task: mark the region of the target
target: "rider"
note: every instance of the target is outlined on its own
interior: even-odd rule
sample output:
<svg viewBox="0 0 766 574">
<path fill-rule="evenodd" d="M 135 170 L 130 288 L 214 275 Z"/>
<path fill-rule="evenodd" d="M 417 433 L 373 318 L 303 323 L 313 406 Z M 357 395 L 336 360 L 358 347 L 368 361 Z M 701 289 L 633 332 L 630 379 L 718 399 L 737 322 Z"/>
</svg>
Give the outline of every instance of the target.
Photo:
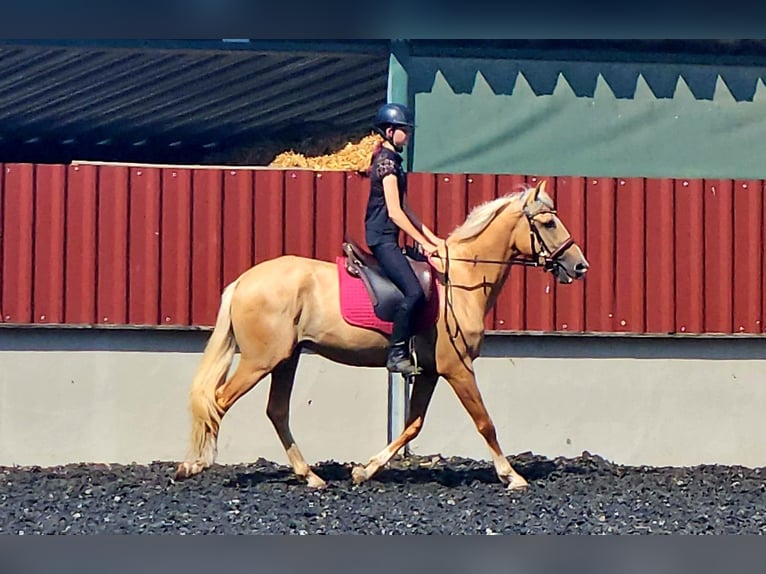
<svg viewBox="0 0 766 574">
<path fill-rule="evenodd" d="M 404 293 L 404 298 L 395 313 L 386 366 L 389 371 L 410 375 L 417 371 L 410 359 L 407 344 L 413 330 L 412 319 L 425 302 L 425 295 L 399 244 L 400 230 L 422 246 L 426 253 L 432 254 L 444 245 L 444 240 L 435 235 L 412 211 L 406 203 L 407 181 L 402 165 L 403 158 L 400 154 L 408 142 L 414 128 L 413 113 L 407 106 L 389 102 L 378 109 L 374 122 L 375 129 L 385 140 L 373 154 L 370 169 L 370 190 L 365 219 L 365 240 L 384 273 Z"/>
</svg>

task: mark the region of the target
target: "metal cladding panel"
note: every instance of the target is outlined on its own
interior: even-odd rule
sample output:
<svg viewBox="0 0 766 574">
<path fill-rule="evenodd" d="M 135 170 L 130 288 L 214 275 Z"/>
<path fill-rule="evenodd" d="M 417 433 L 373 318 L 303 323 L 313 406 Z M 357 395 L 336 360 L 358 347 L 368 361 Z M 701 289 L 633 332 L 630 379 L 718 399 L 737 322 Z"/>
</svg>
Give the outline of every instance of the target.
<svg viewBox="0 0 766 574">
<path fill-rule="evenodd" d="M 314 173 L 307 171 L 296 171 L 286 171 L 285 186 L 285 216 L 283 222 L 285 237 L 285 254 L 310 258 L 314 256 L 314 247 L 317 241 L 322 241 L 321 236 L 317 236 L 317 230 L 315 218 Z"/>
<path fill-rule="evenodd" d="M 285 213 L 284 192 L 284 171 L 256 171 L 255 176 L 255 198 L 254 217 L 255 243 L 254 247 L 256 260 L 261 261 L 279 256 L 283 253 L 284 245 L 284 222 Z"/>
<path fill-rule="evenodd" d="M 644 230 L 645 226 L 645 197 L 644 182 L 641 178 L 617 179 L 615 203 L 615 313 L 614 330 L 622 332 L 643 332 L 645 328 L 644 304 L 645 244 Z"/>
<path fill-rule="evenodd" d="M 509 274 L 495 304 L 495 330 L 522 331 L 526 329 L 525 321 L 526 289 L 526 280 L 527 272 L 526 268 L 508 267 Z M 526 177 L 522 175 L 497 175 L 497 183 L 496 198 L 519 191 L 520 186 L 526 186 Z"/>
<path fill-rule="evenodd" d="M 738 180 L 734 182 L 735 191 L 734 202 L 734 229 L 736 230 L 734 248 L 734 290 L 735 296 L 733 306 L 733 332 L 758 333 L 762 331 L 761 323 L 762 279 L 763 267 L 759 265 L 763 250 L 762 238 L 763 220 L 763 187 L 761 182 L 756 180 Z"/>
<path fill-rule="evenodd" d="M 136 198 L 131 192 L 130 168 L 125 167 L 117 167 L 99 171 L 98 203 L 96 207 L 98 231 L 98 247 L 96 321 L 102 324 L 124 324 L 129 322 L 128 315 L 128 216 L 131 205 Z"/>
<path fill-rule="evenodd" d="M 31 243 L 34 248 L 33 260 L 34 266 L 33 276 L 34 280 L 33 297 L 33 321 L 43 323 L 63 323 L 63 298 L 64 262 L 66 167 L 59 165 L 42 165 L 36 167 L 35 182 L 35 204 L 34 239 Z"/>
<path fill-rule="evenodd" d="M 554 277 L 550 274 L 541 272 L 538 268 L 523 268 L 526 278 L 524 302 L 525 329 L 531 331 L 554 331 Z M 547 192 L 553 200 L 555 205 L 557 193 L 555 185 L 546 186 Z M 530 176 L 527 181 L 529 185 L 537 185 L 541 178 L 537 176 Z"/>
<path fill-rule="evenodd" d="M 704 290 L 703 281 L 704 265 L 703 254 L 704 238 L 703 221 L 703 189 L 701 180 L 683 180 L 675 180 L 675 210 L 674 210 L 676 286 L 676 319 L 675 332 L 686 333 L 701 333 L 703 329 Z"/>
<path fill-rule="evenodd" d="M 586 299 L 586 331 L 607 332 L 614 330 L 615 296 L 615 275 L 614 271 L 615 261 L 615 189 L 614 180 L 607 178 L 600 179 L 587 179 L 586 186 L 588 205 L 586 240 L 585 246 L 590 267 L 585 281 Z"/>
<path fill-rule="evenodd" d="M 435 184 L 435 214 L 432 207 L 429 211 L 424 205 L 429 221 L 433 216 L 433 222 L 423 221 L 425 225 L 429 226 L 436 235 L 445 239 L 456 227 L 463 223 L 468 212 L 467 202 L 468 198 L 467 183 L 468 177 L 463 174 L 439 174 L 429 180 Z M 469 285 L 465 287 L 471 289 L 480 285 Z M 462 263 L 459 265 L 472 265 L 469 263 Z M 450 293 L 445 293 L 445 297 L 450 297 Z M 416 188 L 412 193 L 418 193 Z"/>
<path fill-rule="evenodd" d="M 96 268 L 98 250 L 97 241 L 98 168 L 91 165 L 73 165 L 68 168 L 67 188 L 66 223 L 65 280 L 64 285 L 64 319 L 67 324 L 97 324 L 95 303 L 97 279 Z"/>
<path fill-rule="evenodd" d="M 443 217 L 439 212 L 438 196 L 439 184 L 437 174 L 411 173 L 408 178 L 407 203 L 420 219 L 422 223 L 434 231 L 437 235 L 441 234 L 438 221 Z M 415 244 L 403 231 L 399 237 L 408 247 Z M 369 180 L 366 185 L 367 191 L 365 196 L 369 195 Z"/>
<path fill-rule="evenodd" d="M 254 228 L 253 224 L 254 194 L 253 175 L 251 171 L 231 169 L 224 172 L 223 183 L 223 247 L 223 285 L 226 286 L 254 263 Z"/>
<path fill-rule="evenodd" d="M 344 234 L 353 239 L 363 246 L 365 246 L 364 220 L 367 201 L 369 193 L 369 179 L 357 173 L 352 172 L 345 175 L 345 222 Z"/>
<path fill-rule="evenodd" d="M 645 287 L 646 331 L 656 333 L 672 333 L 675 329 L 675 300 L 674 205 L 675 201 L 673 180 L 661 179 L 647 179 L 645 183 L 647 196 L 645 224 L 646 251 L 647 255 L 645 277 Z M 591 213 L 589 202 L 589 214 Z M 589 275 L 585 281 L 589 281 Z"/>
<path fill-rule="evenodd" d="M 422 222 L 433 230 L 438 234 L 441 232 L 437 224 L 442 215 L 438 213 L 437 196 L 437 175 L 433 174 L 419 173 L 413 173 L 408 178 L 408 182 L 407 203 L 420 218 Z"/>
<path fill-rule="evenodd" d="M 6 192 L 5 179 L 7 168 L 5 164 L 0 163 L 0 221 L 5 231 L 5 200 Z M 5 237 L 6 233 L 3 231 L 0 234 L 0 280 L 3 286 L 6 282 L 5 245 L 6 241 Z M 6 315 L 4 309 L 4 289 L 0 288 L 0 321 L 5 321 Z"/>
<path fill-rule="evenodd" d="M 131 189 L 128 232 L 128 320 L 130 324 L 141 325 L 155 325 L 159 323 L 160 267 L 160 225 L 161 221 L 160 190 L 161 177 L 160 170 L 156 168 L 131 168 Z"/>
<path fill-rule="evenodd" d="M 763 271 L 766 266 L 766 198 L 762 197 L 762 220 L 765 224 L 762 228 L 761 243 L 761 255 L 760 260 L 756 260 L 752 265 L 760 265 L 762 270 L 761 295 L 761 307 L 760 328 L 762 333 L 766 331 L 766 275 Z M 761 182 L 762 193 L 766 193 L 766 183 Z"/>
<path fill-rule="evenodd" d="M 497 190 L 497 181 L 495 175 L 481 174 L 470 174 L 467 178 L 467 197 L 466 210 L 462 220 L 464 221 L 470 211 L 476 207 L 492 200 L 496 198 Z M 496 319 L 495 318 L 496 310 L 494 305 L 485 318 L 485 329 L 494 329 Z"/>
<path fill-rule="evenodd" d="M 355 172 L 106 165 L 56 165 L 4 164 L 0 185 L 2 316 L 5 323 L 44 324 L 207 326 L 214 324 L 223 287 L 253 264 L 287 253 L 333 261 L 347 235 L 365 246 L 363 221 L 370 179 Z M 766 308 L 764 186 L 761 180 L 697 180 L 546 177 L 560 217 L 592 265 L 585 279 L 569 285 L 558 284 L 539 268 L 513 267 L 484 326 L 495 331 L 670 333 L 762 333 Z M 546 176 L 411 173 L 408 201 L 415 212 L 442 237 L 462 223 L 472 208 Z"/>
<path fill-rule="evenodd" d="M 191 294 L 191 323 L 197 325 L 214 325 L 220 301 L 222 286 L 222 184 L 223 174 L 221 170 L 199 170 L 192 173 L 192 222 L 191 267 L 192 271 Z"/>
<path fill-rule="evenodd" d="M 315 257 L 323 261 L 334 262 L 335 258 L 339 253 L 344 237 L 344 224 L 346 209 L 345 174 L 341 172 L 320 173 L 315 174 L 316 226 L 316 236 Z"/>
<path fill-rule="evenodd" d="M 705 180 L 703 190 L 705 241 L 703 247 L 705 255 L 705 321 L 704 328 L 707 333 L 731 333 L 733 322 L 733 262 L 734 252 L 733 237 L 734 199 L 733 182 L 729 180 Z"/>
<path fill-rule="evenodd" d="M 34 205 L 35 201 L 34 186 L 35 166 L 30 164 L 7 165 L 4 182 L 3 257 L 4 268 L 2 289 L 3 313 L 5 322 L 32 323 L 32 290 L 34 242 Z"/>
<path fill-rule="evenodd" d="M 159 309 L 161 324 L 166 325 L 190 325 L 191 300 L 192 188 L 192 172 L 188 169 L 165 169 L 162 174 L 162 193 L 160 243 L 160 302 Z"/>
<path fill-rule="evenodd" d="M 562 221 L 575 241 L 584 250 L 583 242 L 586 235 L 586 205 L 585 182 L 583 178 L 567 177 L 560 177 L 555 180 L 557 192 L 556 206 L 561 216 Z M 583 331 L 585 326 L 585 281 L 579 281 L 568 285 L 562 286 L 556 285 L 556 307 L 555 330 L 567 332 L 571 331 L 576 332 Z"/>
<path fill-rule="evenodd" d="M 435 226 L 430 228 L 439 236 L 444 238 L 465 220 L 467 213 L 467 176 L 462 174 L 442 175 L 436 177 L 436 215 Z M 433 224 L 427 223 L 430 227 Z"/>
</svg>

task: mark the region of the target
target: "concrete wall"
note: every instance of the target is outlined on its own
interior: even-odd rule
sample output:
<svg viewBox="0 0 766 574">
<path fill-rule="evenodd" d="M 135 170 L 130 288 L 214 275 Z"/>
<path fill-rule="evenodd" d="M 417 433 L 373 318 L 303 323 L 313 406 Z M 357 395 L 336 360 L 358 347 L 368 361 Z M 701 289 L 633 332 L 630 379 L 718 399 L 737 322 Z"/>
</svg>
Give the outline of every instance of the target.
<svg viewBox="0 0 766 574">
<path fill-rule="evenodd" d="M 71 462 L 150 462 L 160 460 L 182 460 L 186 452 L 189 427 L 187 400 L 190 384 L 208 334 L 201 332 L 23 331 L 12 332 L 3 329 L 0 338 L 0 465 L 53 465 Z M 307 459 L 367 460 L 373 449 L 386 446 L 387 390 L 384 373 L 373 376 L 370 369 L 349 369 L 315 356 L 302 356 L 292 403 L 292 430 Z M 254 461 L 259 457 L 287 463 L 286 456 L 265 413 L 268 378 L 237 403 L 223 421 L 219 444 L 219 463 Z"/>
<path fill-rule="evenodd" d="M 507 455 L 527 451 L 547 456 L 575 456 L 585 450 L 622 464 L 683 465 L 714 463 L 760 466 L 766 464 L 766 441 L 762 437 L 763 408 L 766 403 L 766 346 L 761 338 L 687 339 L 508 335 L 488 337 L 476 368 L 484 398 Z M 203 332 L 24 329 L 0 329 L 0 465 L 59 465 L 72 462 L 141 462 L 182 460 L 187 446 L 188 418 L 186 407 L 189 384 L 208 334 Z M 365 461 L 385 445 L 387 436 L 387 377 L 384 370 L 343 367 L 313 355 L 303 355 L 293 398 L 292 426 L 297 440 L 309 461 Z M 260 457 L 279 462 L 287 460 L 265 415 L 267 380 L 236 404 L 221 426 L 220 463 L 252 461 Z M 487 448 L 447 384 L 439 383 L 423 432 L 411 445 L 414 453 L 487 459 Z"/>
</svg>

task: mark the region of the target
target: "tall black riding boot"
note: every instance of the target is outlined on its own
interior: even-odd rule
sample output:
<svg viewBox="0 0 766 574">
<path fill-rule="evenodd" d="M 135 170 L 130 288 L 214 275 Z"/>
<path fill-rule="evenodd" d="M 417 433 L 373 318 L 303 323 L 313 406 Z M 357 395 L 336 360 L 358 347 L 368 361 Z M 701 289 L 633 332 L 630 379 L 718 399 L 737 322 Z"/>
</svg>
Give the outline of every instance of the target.
<svg viewBox="0 0 766 574">
<path fill-rule="evenodd" d="M 389 346 L 386 368 L 391 372 L 400 373 L 406 376 L 416 375 L 420 372 L 415 365 L 411 362 L 408 351 L 406 341 L 398 341 Z"/>
</svg>

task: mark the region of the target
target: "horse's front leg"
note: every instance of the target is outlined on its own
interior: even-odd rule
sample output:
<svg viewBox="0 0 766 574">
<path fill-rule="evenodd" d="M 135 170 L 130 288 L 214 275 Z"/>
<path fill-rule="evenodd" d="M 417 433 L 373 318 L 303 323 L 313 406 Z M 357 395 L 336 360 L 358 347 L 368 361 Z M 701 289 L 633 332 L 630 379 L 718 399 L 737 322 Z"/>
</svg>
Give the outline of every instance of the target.
<svg viewBox="0 0 766 574">
<path fill-rule="evenodd" d="M 360 484 L 369 479 L 391 460 L 395 454 L 418 435 L 422 428 L 426 412 L 431 399 L 438 379 L 438 375 L 427 373 L 415 376 L 409 403 L 409 414 L 403 432 L 380 452 L 369 460 L 368 465 L 355 467 L 352 472 L 352 478 L 355 484 Z"/>
<path fill-rule="evenodd" d="M 471 417 L 477 429 L 488 445 L 498 477 L 511 490 L 522 489 L 528 486 L 527 481 L 517 473 L 503 453 L 497 439 L 495 426 L 488 413 L 477 385 L 473 369 L 461 364 L 454 373 L 444 374 L 445 378 L 452 387 L 458 398 Z"/>
</svg>

